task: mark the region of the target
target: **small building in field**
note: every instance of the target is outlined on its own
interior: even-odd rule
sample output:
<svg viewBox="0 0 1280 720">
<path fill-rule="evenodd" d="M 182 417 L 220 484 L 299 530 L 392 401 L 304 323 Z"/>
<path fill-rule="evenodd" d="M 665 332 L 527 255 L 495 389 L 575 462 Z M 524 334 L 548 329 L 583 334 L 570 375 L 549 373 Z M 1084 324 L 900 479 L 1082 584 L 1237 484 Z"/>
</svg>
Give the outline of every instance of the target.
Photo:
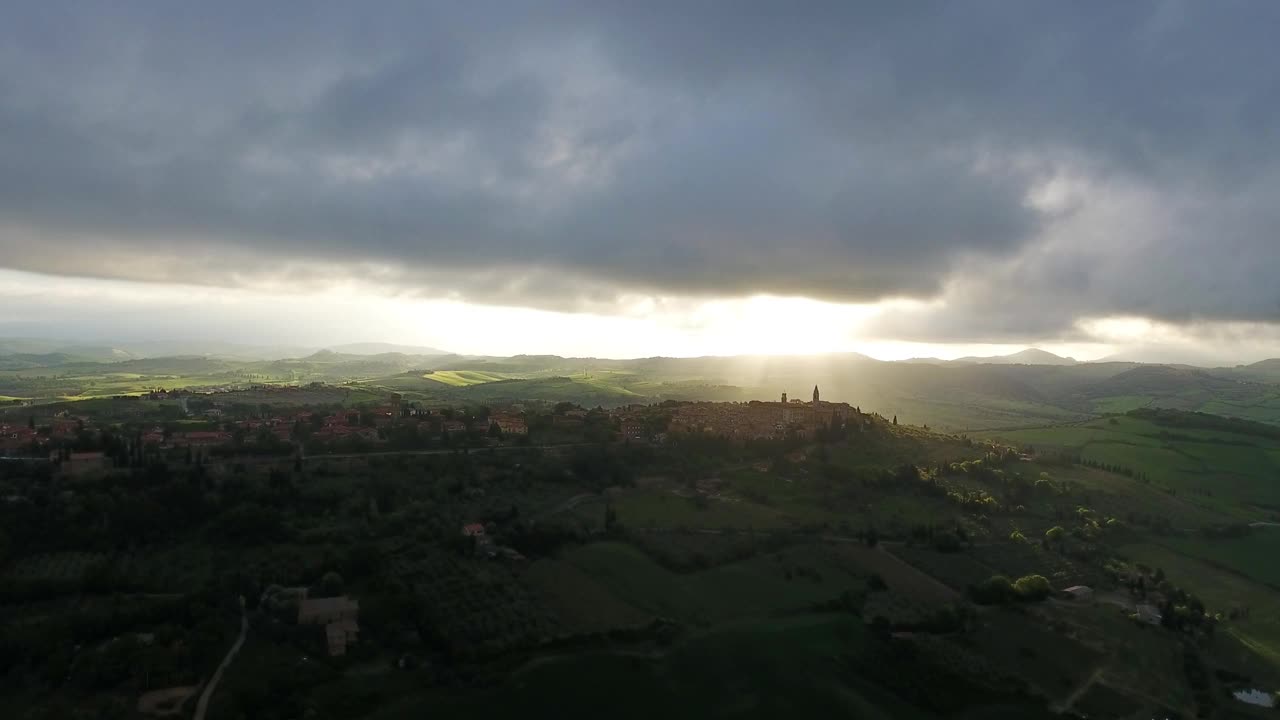
<svg viewBox="0 0 1280 720">
<path fill-rule="evenodd" d="M 345 655 L 347 646 L 357 641 L 359 629 L 358 622 L 359 605 L 357 600 L 344 596 L 332 598 L 309 598 L 304 596 L 299 604 L 298 621 L 300 625 L 309 624 L 324 625 L 328 650 L 331 656 Z"/>
<path fill-rule="evenodd" d="M 1077 585 L 1064 589 L 1063 593 L 1068 599 L 1079 602 L 1092 602 L 1094 598 L 1094 591 L 1089 586 Z"/>
<path fill-rule="evenodd" d="M 485 529 L 483 524 L 477 523 L 473 523 L 462 526 L 462 534 L 469 537 L 475 537 L 479 538 L 485 536 Z"/>
<path fill-rule="evenodd" d="M 1138 604 L 1135 609 L 1136 618 L 1141 622 L 1151 625 L 1159 625 L 1162 621 L 1162 613 L 1156 606 L 1148 604 Z"/>
</svg>

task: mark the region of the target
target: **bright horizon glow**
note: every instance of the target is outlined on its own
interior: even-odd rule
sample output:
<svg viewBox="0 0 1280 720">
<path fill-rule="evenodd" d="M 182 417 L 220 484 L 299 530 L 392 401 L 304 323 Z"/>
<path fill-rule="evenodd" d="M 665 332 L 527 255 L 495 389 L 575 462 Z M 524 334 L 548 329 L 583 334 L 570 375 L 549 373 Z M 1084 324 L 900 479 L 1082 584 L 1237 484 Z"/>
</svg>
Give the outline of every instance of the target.
<svg viewBox="0 0 1280 720">
<path fill-rule="evenodd" d="M 376 286 L 347 281 L 321 291 L 256 288 L 227 288 L 57 276 L 0 269 L 0 336 L 53 338 L 89 342 L 195 341 L 210 340 L 247 345 L 323 347 L 363 341 L 431 346 L 465 355 L 547 354 L 618 359 L 655 356 L 812 355 L 857 352 L 879 360 L 1005 355 L 1033 347 L 1086 362 L 1138 347 L 1156 347 L 1194 359 L 1201 343 L 1176 327 L 1139 318 L 1101 318 L 1080 323 L 1077 339 L 1016 343 L 929 343 L 868 336 L 865 328 L 885 312 L 929 304 L 898 300 L 862 305 L 830 303 L 803 298 L 760 295 L 744 298 L 705 299 L 638 296 L 619 299 L 615 315 L 602 312 L 565 312 L 388 294 Z M 1240 363 L 1280 354 L 1280 338 L 1259 335 L 1251 328 L 1222 325 L 1214 340 L 1243 352 Z"/>
</svg>

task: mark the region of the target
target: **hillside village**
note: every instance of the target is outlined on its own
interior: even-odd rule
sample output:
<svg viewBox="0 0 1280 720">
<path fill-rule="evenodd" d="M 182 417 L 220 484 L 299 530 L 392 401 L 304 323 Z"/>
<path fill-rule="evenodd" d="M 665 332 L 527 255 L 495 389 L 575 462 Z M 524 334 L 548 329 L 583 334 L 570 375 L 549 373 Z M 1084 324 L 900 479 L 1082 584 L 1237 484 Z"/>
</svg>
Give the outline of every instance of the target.
<svg viewBox="0 0 1280 720">
<path fill-rule="evenodd" d="M 1099 455 L 1073 438 L 1112 437 L 1101 449 L 1154 438 L 1185 444 L 1199 432 L 1233 433 L 1244 444 L 1280 443 L 1269 426 L 1174 411 L 1137 411 L 1046 431 L 1013 431 L 1008 440 L 940 434 L 813 394 L 806 400 L 636 403 L 605 408 L 533 401 L 491 407 L 432 405 L 393 392 L 343 405 L 344 388 L 320 385 L 207 392 L 158 390 L 134 396 L 3 410 L 3 505 L 12 551 L 0 574 L 0 594 L 41 623 L 58 622 L 40 609 L 76 597 L 133 597 L 136 615 L 109 614 L 72 632 L 87 642 L 105 627 L 156 639 L 108 646 L 129 657 L 164 656 L 173 669 L 140 677 L 126 670 L 99 681 L 80 675 L 108 660 L 105 649 L 73 651 L 85 704 L 116 698 L 155 716 L 188 706 L 244 619 L 248 643 L 211 695 L 221 716 L 252 707 L 254 674 L 287 673 L 303 657 L 318 674 L 291 693 L 322 717 L 322 686 L 349 667 L 439 690 L 502 686 L 493 664 L 607 643 L 620 648 L 687 646 L 701 631 L 799 613 L 869 637 L 850 646 L 865 677 L 905 698 L 899 652 L 914 652 L 913 671 L 935 673 L 946 692 L 917 702 L 944 713 L 963 697 L 1105 717 L 1132 718 L 1149 711 L 1185 714 L 1233 707 L 1280 678 L 1252 653 L 1279 641 L 1264 565 L 1238 565 L 1248 580 L 1173 548 L 1270 543 L 1267 523 L 1278 522 L 1263 485 L 1242 485 L 1230 499 L 1164 467 Z M 8 636 L 14 663 L 61 636 Z M 713 589 L 734 577 L 750 579 L 727 597 Z M 1159 671 L 1134 664 L 1137 656 L 1158 658 Z M 995 664 L 986 674 L 955 671 Z"/>
</svg>

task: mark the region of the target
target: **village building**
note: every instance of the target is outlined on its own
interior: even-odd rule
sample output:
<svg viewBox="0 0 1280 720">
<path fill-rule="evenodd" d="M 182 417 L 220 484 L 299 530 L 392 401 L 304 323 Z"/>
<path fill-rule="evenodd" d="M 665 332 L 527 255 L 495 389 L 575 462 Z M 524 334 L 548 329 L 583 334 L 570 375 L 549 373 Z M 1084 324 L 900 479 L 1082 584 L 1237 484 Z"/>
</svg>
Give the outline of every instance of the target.
<svg viewBox="0 0 1280 720">
<path fill-rule="evenodd" d="M 61 462 L 60 469 L 63 474 L 72 477 L 84 477 L 104 473 L 110 466 L 110 462 L 103 452 L 79 452 L 70 454 L 66 459 Z"/>
<path fill-rule="evenodd" d="M 206 447 L 226 444 L 230 442 L 232 438 L 231 434 L 223 431 L 193 431 L 173 435 L 170 442 L 176 446 Z"/>
<path fill-rule="evenodd" d="M 497 425 L 503 434 L 514 435 L 526 435 L 528 432 L 527 424 L 524 418 L 514 414 L 500 413 L 490 415 L 490 422 Z"/>
<path fill-rule="evenodd" d="M 789 399 L 784 392 L 780 402 L 715 403 L 711 402 L 692 403 L 678 407 L 673 413 L 669 431 L 673 433 L 700 432 L 742 439 L 764 439 L 785 437 L 792 434 L 807 438 L 824 428 L 847 425 L 857 414 L 853 407 L 845 403 L 834 403 L 820 400 L 819 389 L 815 386 L 811 402 Z"/>
<path fill-rule="evenodd" d="M 628 418 L 621 419 L 620 430 L 623 439 L 630 440 L 642 440 L 647 438 L 648 433 L 646 423 L 640 418 Z"/>
<path fill-rule="evenodd" d="M 1094 591 L 1089 586 L 1077 585 L 1066 588 L 1062 593 L 1069 599 L 1079 602 L 1092 602 L 1094 597 Z"/>
<path fill-rule="evenodd" d="M 41 439 L 37 431 L 24 425 L 0 425 L 0 450 L 10 452 L 28 448 L 34 443 L 39 444 Z"/>
<path fill-rule="evenodd" d="M 298 625 L 324 625 L 328 650 L 330 656 L 340 656 L 345 654 L 348 646 L 355 643 L 358 639 L 359 628 L 358 624 L 359 604 L 357 600 L 344 596 L 329 598 L 308 598 L 304 593 L 298 609 Z"/>
</svg>

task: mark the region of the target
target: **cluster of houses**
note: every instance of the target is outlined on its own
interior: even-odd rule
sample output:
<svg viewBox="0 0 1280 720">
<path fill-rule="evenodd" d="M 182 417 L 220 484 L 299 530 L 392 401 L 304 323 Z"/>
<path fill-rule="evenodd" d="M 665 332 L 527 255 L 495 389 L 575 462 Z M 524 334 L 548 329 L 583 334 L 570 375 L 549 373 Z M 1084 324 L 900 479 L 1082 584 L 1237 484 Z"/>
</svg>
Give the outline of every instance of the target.
<svg viewBox="0 0 1280 720">
<path fill-rule="evenodd" d="M 31 426 L 35 423 L 0 423 L 0 452 L 5 454 L 20 453 L 35 447 L 39 448 L 52 442 L 73 439 L 82 431 L 92 429 L 92 423 L 88 418 L 73 416 L 64 413 L 54 419 L 47 427 L 47 433 Z"/>
<path fill-rule="evenodd" d="M 487 432 L 495 424 L 504 436 L 518 437 L 528 434 L 528 424 L 522 413 L 515 408 L 494 412 L 484 419 L 464 418 L 437 410 L 403 407 L 394 394 L 387 403 L 379 406 L 318 414 L 310 411 L 284 412 L 274 416 L 245 418 L 236 420 L 224 419 L 226 411 L 221 407 L 211 408 L 200 413 L 215 424 L 217 428 L 185 431 L 152 426 L 140 433 L 140 442 L 146 446 L 162 448 L 199 448 L 229 445 L 239 436 L 245 444 L 260 443 L 265 434 L 283 443 L 296 442 L 301 434 L 325 443 L 359 438 L 372 443 L 382 442 L 386 431 L 394 427 L 412 427 L 423 437 L 441 434 L 459 435 L 470 432 Z M 46 452 L 52 447 L 63 447 L 84 431 L 97 432 L 89 418 L 72 416 L 64 412 L 49 423 L 42 422 L 37 430 L 34 422 L 0 422 L 0 455 L 31 455 L 33 451 Z M 143 396 L 149 399 L 186 399 L 191 393 L 162 390 L 155 390 Z M 581 423 L 581 418 L 571 416 L 567 421 Z M 56 460 L 66 463 L 68 459 L 59 453 Z"/>
<path fill-rule="evenodd" d="M 305 411 L 265 418 L 250 418 L 236 421 L 226 426 L 242 431 L 245 443 L 256 443 L 265 431 L 283 443 L 297 439 L 299 427 L 306 428 L 311 438 L 325 443 L 356 438 L 378 443 L 383 436 L 379 432 L 402 424 L 415 425 L 420 435 L 433 434 L 440 431 L 452 434 L 460 434 L 473 429 L 488 429 L 489 423 L 496 424 L 505 435 L 523 435 L 528 433 L 527 423 L 519 413 L 509 411 L 490 414 L 487 423 L 479 425 L 444 416 L 426 409 L 402 408 L 395 404 L 357 410 L 332 412 L 317 419 L 315 413 Z M 155 427 L 142 434 L 142 443 L 162 447 L 203 447 L 229 444 L 233 439 L 233 432 L 225 430 L 209 430 L 166 433 L 161 427 Z"/>
<path fill-rule="evenodd" d="M 300 428 L 313 439 L 326 443 L 356 438 L 375 443 L 385 437 L 385 431 L 395 427 L 413 426 L 420 435 L 486 432 L 495 425 L 505 437 L 528 435 L 529 424 L 519 407 L 498 410 L 479 420 L 459 417 L 444 411 L 402 406 L 399 396 L 393 394 L 386 403 L 375 407 L 332 412 L 317 419 L 315 412 L 304 411 L 218 423 L 222 429 L 167 432 L 155 426 L 141 434 L 143 444 L 161 447 L 206 447 L 230 444 L 238 432 L 246 444 L 258 443 L 265 432 L 281 442 L 298 441 Z M 848 404 L 821 401 L 815 386 L 812 402 L 788 401 L 785 392 L 780 402 L 701 402 L 678 405 L 672 410 L 668 432 L 702 432 L 744 439 L 775 438 L 793 434 L 808 438 L 821 428 L 844 425 L 864 416 Z M 48 441 L 70 436 L 85 428 L 85 418 L 65 418 L 54 421 L 51 435 L 43 435 L 26 425 L 0 424 L 0 452 L 25 450 Z M 655 431 L 653 407 L 632 406 L 608 412 L 625 441 L 661 440 L 665 433 Z M 568 430 L 585 426 L 592 412 L 574 407 L 550 416 L 551 427 Z M 187 398 L 186 392 L 155 390 L 144 397 L 155 399 Z M 202 413 L 211 419 L 221 421 L 225 410 L 217 406 Z"/>
<path fill-rule="evenodd" d="M 0 424 L 0 451 L 11 452 L 18 451 L 40 443 L 40 437 L 36 430 L 25 425 L 18 425 Z"/>
<path fill-rule="evenodd" d="M 803 402 L 797 399 L 789 400 L 784 392 L 779 402 L 752 401 L 743 403 L 709 402 L 694 403 L 677 407 L 672 415 L 669 431 L 673 433 L 686 433 L 699 432 L 743 439 L 766 439 L 797 435 L 801 437 L 811 437 L 819 430 L 827 427 L 844 426 L 852 420 L 858 420 L 860 416 L 856 409 L 846 403 L 835 403 L 820 400 L 819 391 L 815 385 L 811 402 Z"/>
</svg>

